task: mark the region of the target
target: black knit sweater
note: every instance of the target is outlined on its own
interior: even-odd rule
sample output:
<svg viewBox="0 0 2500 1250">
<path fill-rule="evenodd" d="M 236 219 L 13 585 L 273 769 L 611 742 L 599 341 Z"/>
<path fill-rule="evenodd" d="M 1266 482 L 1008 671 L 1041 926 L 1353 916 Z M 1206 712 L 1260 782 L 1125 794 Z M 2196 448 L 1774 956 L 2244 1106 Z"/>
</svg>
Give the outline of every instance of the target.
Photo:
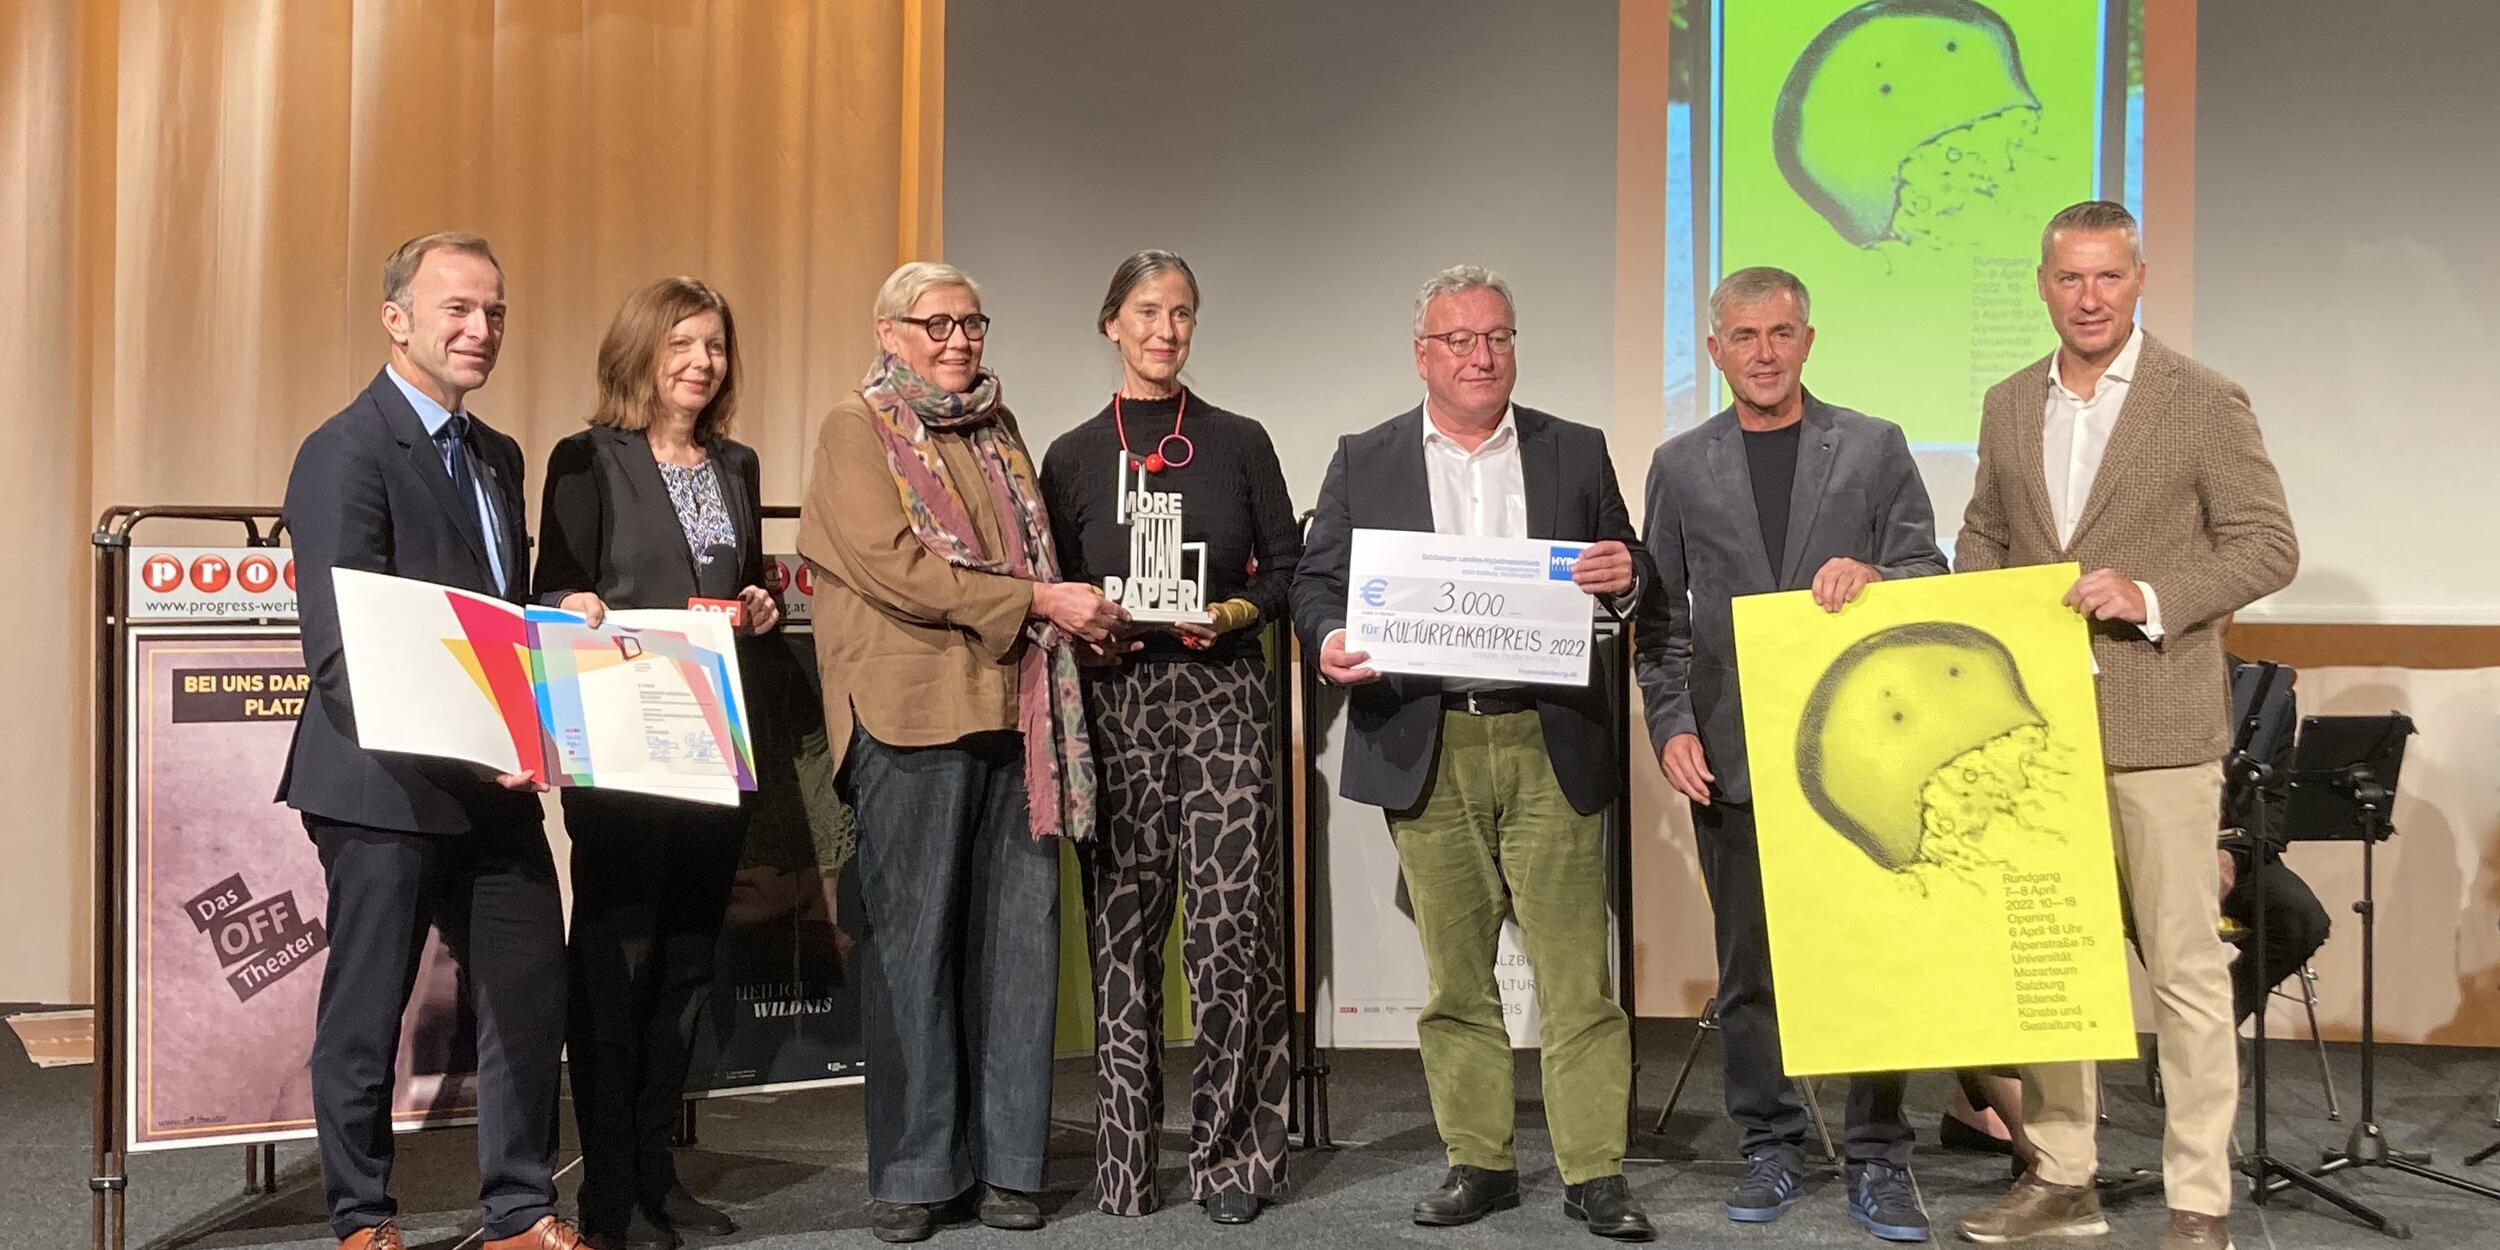
<svg viewBox="0 0 2500 1250">
<path fill-rule="evenodd" d="M 1257 606 L 1262 623 L 1290 617 L 1290 582 L 1302 548 L 1301 533 L 1272 443 L 1261 424 L 1188 395 L 1180 432 L 1195 446 L 1190 462 L 1148 477 L 1150 489 L 1181 494 L 1183 540 L 1207 543 L 1206 604 L 1243 598 Z M 1055 441 L 1044 456 L 1040 479 L 1064 579 L 1099 585 L 1104 577 L 1129 575 L 1129 526 L 1117 520 L 1121 443 L 1111 405 Z M 1180 398 L 1158 400 L 1124 399 L 1118 403 L 1130 450 L 1141 457 L 1153 452 L 1173 429 Z M 1137 658 L 1227 660 L 1259 654 L 1259 629 L 1245 628 L 1223 636 L 1207 651 L 1186 650 L 1170 630 L 1149 630 Z"/>
</svg>

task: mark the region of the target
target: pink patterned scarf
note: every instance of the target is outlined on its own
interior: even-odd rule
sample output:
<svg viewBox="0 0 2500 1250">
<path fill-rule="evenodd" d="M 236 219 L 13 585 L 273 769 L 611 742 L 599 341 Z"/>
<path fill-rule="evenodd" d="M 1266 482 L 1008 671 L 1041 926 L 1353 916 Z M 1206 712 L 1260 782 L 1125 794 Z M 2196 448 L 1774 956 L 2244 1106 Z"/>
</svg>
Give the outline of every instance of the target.
<svg viewBox="0 0 2500 1250">
<path fill-rule="evenodd" d="M 930 384 L 891 354 L 881 354 L 861 382 L 860 393 L 879 417 L 876 430 L 885 448 L 898 494 L 916 535 L 931 552 L 953 565 L 1040 582 L 1057 580 L 1056 554 L 1031 460 L 1000 401 L 999 381 L 984 370 L 971 391 L 959 395 Z M 1024 737 L 1029 828 L 1034 838 L 1060 834 L 1083 841 L 1091 836 L 1095 819 L 1095 776 L 1078 669 L 1069 639 L 1046 621 L 1032 621 L 1018 666 L 1019 727 Z M 1006 551 L 1001 558 L 985 553 L 964 501 L 928 436 L 931 430 L 960 435 L 976 454 L 1005 524 Z"/>
</svg>

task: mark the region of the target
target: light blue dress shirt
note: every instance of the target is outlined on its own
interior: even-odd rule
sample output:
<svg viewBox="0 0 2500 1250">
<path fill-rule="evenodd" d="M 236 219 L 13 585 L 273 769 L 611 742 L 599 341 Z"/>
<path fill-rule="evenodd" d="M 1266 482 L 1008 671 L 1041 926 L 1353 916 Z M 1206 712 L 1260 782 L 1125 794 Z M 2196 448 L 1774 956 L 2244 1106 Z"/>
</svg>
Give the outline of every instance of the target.
<svg viewBox="0 0 2500 1250">
<path fill-rule="evenodd" d="M 487 483 L 488 474 L 482 461 L 472 449 L 470 453 L 477 514 L 498 589 L 508 589 L 494 501 Z M 454 414 L 400 376 L 394 366 L 386 366 L 386 373 L 412 406 L 430 438 L 434 439 L 448 476 L 452 473 L 450 446 L 439 436 Z"/>
</svg>

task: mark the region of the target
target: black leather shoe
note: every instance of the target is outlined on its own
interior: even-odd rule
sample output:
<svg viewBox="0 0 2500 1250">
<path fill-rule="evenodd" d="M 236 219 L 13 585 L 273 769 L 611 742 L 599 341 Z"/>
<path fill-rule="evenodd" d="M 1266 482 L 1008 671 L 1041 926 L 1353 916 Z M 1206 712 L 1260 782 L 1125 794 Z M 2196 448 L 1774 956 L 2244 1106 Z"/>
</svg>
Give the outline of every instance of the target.
<svg viewBox="0 0 2500 1250">
<path fill-rule="evenodd" d="M 890 1243 L 906 1243 L 924 1241 L 931 1237 L 937 1224 L 937 1204 L 917 1203 L 893 1203 L 872 1199 L 869 1205 L 870 1231 L 880 1241 Z"/>
<path fill-rule="evenodd" d="M 1632 1197 L 1625 1178 L 1617 1174 L 1598 1178 L 1565 1187 L 1564 1212 L 1568 1219 L 1584 1223 L 1592 1234 L 1621 1241 L 1648 1241 L 1654 1237 L 1654 1229 L 1643 1209 Z"/>
<path fill-rule="evenodd" d="M 1204 1201 L 1203 1205 L 1210 1220 L 1218 1225 L 1245 1225 L 1256 1219 L 1263 1208 L 1263 1199 L 1246 1191 L 1229 1190 L 1217 1193 Z"/>
<path fill-rule="evenodd" d="M 1004 1230 L 1034 1230 L 1044 1228 L 1045 1220 L 1037 1201 L 1029 1194 L 985 1184 L 980 1184 L 977 1214 L 980 1223 L 990 1228 Z"/>
<path fill-rule="evenodd" d="M 727 1212 L 702 1202 L 681 1184 L 673 1187 L 659 1205 L 658 1213 L 662 1220 L 679 1231 L 721 1236 L 735 1233 L 739 1226 Z"/>
<path fill-rule="evenodd" d="M 1520 1202 L 1517 1171 L 1513 1170 L 1495 1171 L 1468 1165 L 1453 1165 L 1440 1189 L 1415 1203 L 1412 1220 L 1421 1226 L 1453 1226 L 1471 1223 L 1493 1212 L 1517 1208 Z"/>
<path fill-rule="evenodd" d="M 653 1219 L 637 1206 L 629 1210 L 623 1220 L 614 1222 L 583 1220 L 582 1240 L 594 1250 L 679 1250 L 683 1243 L 668 1224 Z"/>
</svg>

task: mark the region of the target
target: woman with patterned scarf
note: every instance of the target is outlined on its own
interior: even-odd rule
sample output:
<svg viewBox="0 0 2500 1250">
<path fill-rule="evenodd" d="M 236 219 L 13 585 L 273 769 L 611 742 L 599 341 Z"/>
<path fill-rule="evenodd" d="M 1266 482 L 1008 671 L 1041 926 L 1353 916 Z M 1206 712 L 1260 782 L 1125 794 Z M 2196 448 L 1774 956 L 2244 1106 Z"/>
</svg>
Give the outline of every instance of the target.
<svg viewBox="0 0 2500 1250">
<path fill-rule="evenodd" d="M 1107 648 L 1126 614 L 1088 585 L 1062 582 L 1032 463 L 993 374 L 979 368 L 989 322 L 972 279 L 952 266 L 915 261 L 887 278 L 874 305 L 878 360 L 824 420 L 805 498 L 799 550 L 815 569 L 814 623 L 829 743 L 859 826 L 858 862 L 869 935 L 865 948 L 866 1113 L 873 1234 L 888 1243 L 925 1240 L 950 1206 L 966 1206 L 991 1228 L 1039 1228 L 1056 1009 L 1059 861 L 1054 836 L 1086 839 L 1095 817 L 1094 773 L 1077 668 L 1079 650 Z"/>
</svg>

